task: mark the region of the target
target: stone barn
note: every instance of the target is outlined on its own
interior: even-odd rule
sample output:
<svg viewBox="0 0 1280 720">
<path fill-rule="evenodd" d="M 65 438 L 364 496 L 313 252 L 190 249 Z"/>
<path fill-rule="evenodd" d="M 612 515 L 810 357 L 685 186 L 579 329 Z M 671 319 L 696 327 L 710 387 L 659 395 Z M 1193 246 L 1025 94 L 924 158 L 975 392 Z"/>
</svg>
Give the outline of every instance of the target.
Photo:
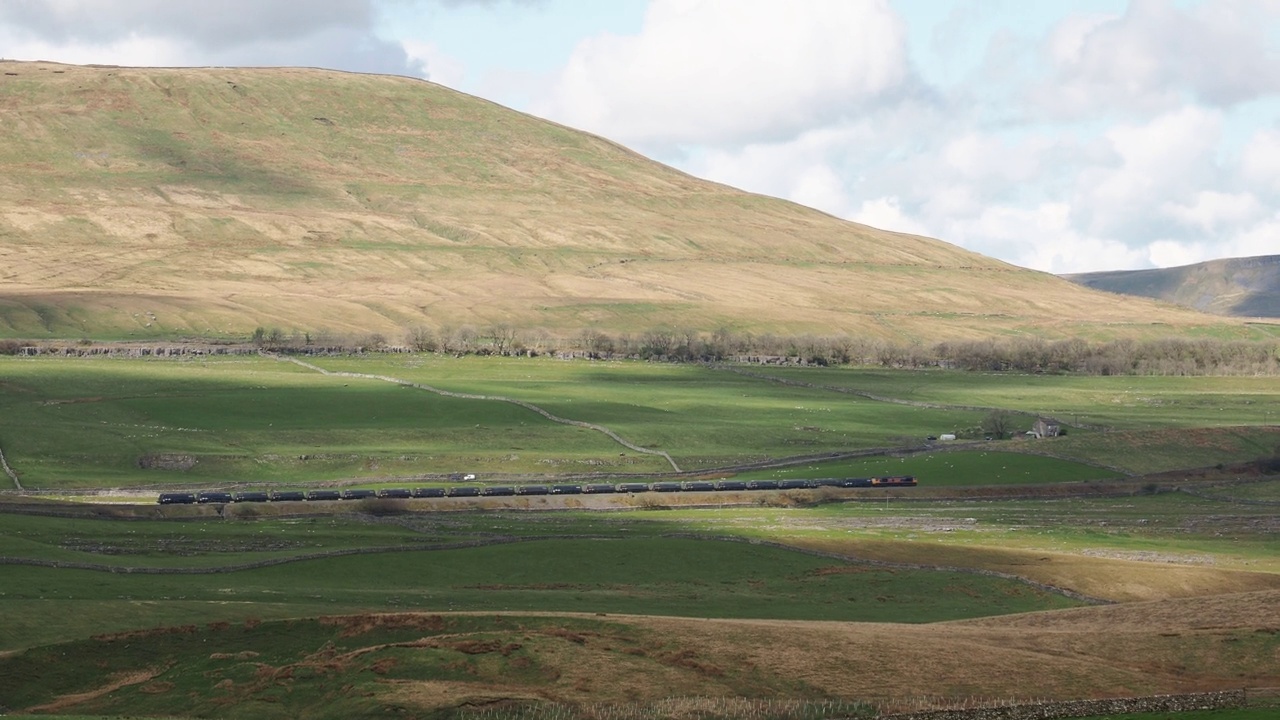
<svg viewBox="0 0 1280 720">
<path fill-rule="evenodd" d="M 1031 429 L 1031 434 L 1038 438 L 1055 437 L 1061 435 L 1061 423 L 1055 419 L 1049 418 L 1037 418 Z"/>
</svg>

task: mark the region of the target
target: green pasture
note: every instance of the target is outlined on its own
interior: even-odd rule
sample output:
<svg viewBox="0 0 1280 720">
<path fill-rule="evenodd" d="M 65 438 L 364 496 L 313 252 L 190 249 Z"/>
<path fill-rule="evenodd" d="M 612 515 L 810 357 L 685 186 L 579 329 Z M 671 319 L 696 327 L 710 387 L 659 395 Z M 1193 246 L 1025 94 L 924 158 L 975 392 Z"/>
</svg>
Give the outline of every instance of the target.
<svg viewBox="0 0 1280 720">
<path fill-rule="evenodd" d="M 1209 498 L 1178 492 L 1150 493 L 1139 487 L 1132 496 L 989 500 L 984 498 L 931 500 L 903 491 L 896 496 L 872 489 L 827 493 L 822 490 L 759 494 L 763 504 L 691 509 L 663 509 L 661 494 L 644 495 L 654 503 L 632 512 L 557 511 L 405 512 L 385 517 L 321 516 L 224 521 L 215 517 L 183 520 L 121 520 L 3 515 L 7 533 L 0 535 L 0 556 L 129 568 L 196 568 L 219 567 L 353 550 L 430 548 L 455 543 L 590 537 L 621 539 L 651 539 L 696 533 L 701 536 L 787 542 L 865 539 L 1114 554 L 1150 553 L 1235 568 L 1280 571 L 1273 536 L 1275 506 L 1233 502 L 1231 493 L 1254 487 L 1252 483 L 1212 489 Z M 918 562 L 931 562 L 924 548 Z M 806 506 L 795 503 L 834 500 Z"/>
<path fill-rule="evenodd" d="M 0 367 L 0 448 L 27 488 L 156 484 L 209 486 L 244 481 L 307 482 L 338 478 L 374 478 L 493 469 L 586 469 L 608 463 L 648 473 L 670 467 L 664 461 L 643 455 L 618 459 L 620 446 L 599 432 L 555 423 L 511 403 L 454 399 L 379 381 L 326 377 L 290 363 L 255 357 L 201 361 L 138 361 L 105 359 L 2 359 Z M 150 469 L 141 467 L 144 458 L 159 458 Z"/>
<path fill-rule="evenodd" d="M 205 617 L 246 617 L 261 613 L 260 604 L 275 618 L 295 607 L 297 616 L 366 610 L 577 611 L 708 617 L 923 622 L 1073 606 L 1076 602 L 1008 580 L 959 573 L 863 568 L 778 547 L 723 541 L 648 537 L 606 539 L 551 539 L 450 550 L 393 552 L 328 557 L 231 572 L 188 574 L 146 574 L 16 565 L 0 566 L 4 590 L 0 591 L 0 648 L 10 649 L 154 623 L 151 612 L 171 623 L 202 622 Z"/>
<path fill-rule="evenodd" d="M 1123 468 L 1132 473 L 1152 473 L 1204 468 L 1250 461 L 1280 454 L 1280 425 L 1264 425 L 1209 428 L 1175 428 L 1148 431 L 1138 430 L 1097 433 L 1086 436 L 1076 434 L 1042 441 L 1036 445 L 1041 451 L 1076 460 Z"/>
<path fill-rule="evenodd" d="M 873 540 L 905 543 L 914 562 L 931 563 L 930 548 L 936 545 L 1034 550 L 1125 559 L 1144 559 L 1280 573 L 1280 561 L 1274 537 L 1275 507 L 1266 505 L 1240 505 L 1171 492 L 1120 497 L 1070 497 L 1055 499 L 916 501 L 877 495 L 871 490 L 855 495 L 857 501 L 829 503 L 807 508 L 755 507 L 727 507 L 716 509 L 674 509 L 654 514 L 663 524 L 695 531 L 786 543 Z"/>
<path fill-rule="evenodd" d="M 1066 460 L 1043 456 L 984 450 L 961 450 L 895 457 L 856 458 L 742 472 L 735 475 L 736 479 L 768 479 L 866 477 L 893 475 L 914 475 L 922 486 L 935 487 L 999 485 L 1018 485 L 1109 480 L 1124 477 L 1115 471 Z"/>
<path fill-rule="evenodd" d="M 821 368 L 768 368 L 748 368 L 758 375 L 907 401 L 971 407 L 997 408 L 1026 414 L 1016 429 L 1027 431 L 1036 415 L 1052 416 L 1074 429 L 1136 430 L 1280 424 L 1280 383 L 1269 377 L 1235 376 L 1101 376 L 966 372 L 939 370 L 892 370 L 843 367 Z"/>
<path fill-rule="evenodd" d="M 366 358 L 320 358 L 314 363 L 327 369 L 384 374 L 451 390 L 523 398 L 564 416 L 604 423 L 634 441 L 668 450 L 687 468 L 705 466 L 710 444 L 754 447 L 775 458 L 872 447 L 921 445 L 926 437 L 956 432 L 982 438 L 981 422 L 993 408 L 1014 412 L 1013 430 L 1025 431 L 1037 415 L 1053 416 L 1068 426 L 1065 438 L 1017 441 L 1007 451 L 1053 455 L 1089 465 L 1114 467 L 1137 473 L 1238 462 L 1273 453 L 1280 441 L 1280 386 L 1266 377 L 1108 377 L 809 367 L 781 368 L 740 367 L 748 375 L 702 366 L 628 362 L 534 361 L 506 358 L 473 358 L 474 365 L 435 355 L 390 355 Z M 759 459 L 760 455 L 720 455 L 721 464 Z M 873 400 L 853 393 L 864 392 L 882 400 Z"/>
<path fill-rule="evenodd" d="M 1237 484 L 1227 487 L 1207 489 L 1203 491 L 1206 496 L 1219 498 L 1225 501 L 1239 500 L 1247 502 L 1258 502 L 1275 505 L 1276 511 L 1280 513 L 1280 476 L 1253 482 Z"/>
<path fill-rule="evenodd" d="M 217 567 L 345 550 L 393 547 L 410 547 L 475 539 L 480 533 L 470 524 L 453 525 L 446 518 L 421 523 L 418 529 L 349 520 L 330 516 L 229 523 L 218 519 L 175 521 L 121 520 L 4 515 L 5 532 L 0 537 L 0 556 L 28 558 L 45 561 L 101 564 L 116 567 Z"/>
<path fill-rule="evenodd" d="M 638 445 L 670 452 L 686 470 L 767 459 L 857 449 L 922 444 L 927 435 L 978 426 L 984 413 L 970 410 L 933 409 L 869 400 L 818 389 L 782 385 L 695 365 L 622 361 L 600 362 L 496 357 L 468 358 L 466 362 L 443 356 L 418 354 L 410 356 L 324 357 L 311 362 L 328 370 L 387 375 L 451 391 L 516 398 L 533 403 L 559 416 L 605 425 Z"/>
<path fill-rule="evenodd" d="M 831 474 L 880 474 L 920 462 L 920 471 L 902 470 L 940 483 L 989 484 L 1106 479 L 1116 475 L 1087 465 L 1145 472 L 1237 462 L 1273 453 L 1280 437 L 1271 409 L 1279 391 L 1267 378 L 1103 378 L 821 368 L 745 368 L 806 384 L 799 386 L 696 365 L 414 354 L 326 357 L 310 361 L 328 370 L 388 376 L 448 391 L 523 400 L 565 419 L 603 425 L 638 446 L 669 452 L 686 471 L 859 450 L 924 446 L 925 436 L 954 432 L 980 435 L 987 404 L 1025 413 L 1034 409 L 1089 428 L 1070 427 L 1066 438 L 989 442 L 984 450 L 1002 450 L 999 466 L 957 453 L 831 466 Z M 451 473 L 558 475 L 596 472 L 654 474 L 671 469 L 663 458 L 628 449 L 595 430 L 553 422 L 526 408 L 498 400 L 456 398 L 380 380 L 326 375 L 288 361 L 254 356 L 175 360 L 0 358 L 0 447 L 27 489 L 141 486 L 210 488 L 251 482 L 310 486 L 324 481 L 429 483 Z M 840 389 L 863 389 L 887 400 L 869 399 Z M 1058 456 L 1062 461 L 1012 455 L 1023 452 Z"/>
</svg>

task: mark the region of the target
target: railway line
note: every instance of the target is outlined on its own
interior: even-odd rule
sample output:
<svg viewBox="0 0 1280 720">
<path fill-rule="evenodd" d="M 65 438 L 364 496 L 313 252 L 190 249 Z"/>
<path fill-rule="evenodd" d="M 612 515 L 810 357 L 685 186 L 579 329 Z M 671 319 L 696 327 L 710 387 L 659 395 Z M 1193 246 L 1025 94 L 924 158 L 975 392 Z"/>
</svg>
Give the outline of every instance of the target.
<svg viewBox="0 0 1280 720">
<path fill-rule="evenodd" d="M 160 493 L 157 498 L 158 504 L 222 504 L 252 502 L 321 502 L 375 499 L 404 499 L 423 498 L 616 494 L 740 491 L 769 491 L 826 488 L 870 488 L 913 487 L 919 483 L 914 476 L 882 476 L 863 478 L 793 479 L 779 480 L 661 481 L 653 482 L 533 484 L 505 485 L 461 485 L 446 487 L 389 488 L 377 489 L 246 491 L 233 492 L 217 491 L 174 492 Z"/>
</svg>

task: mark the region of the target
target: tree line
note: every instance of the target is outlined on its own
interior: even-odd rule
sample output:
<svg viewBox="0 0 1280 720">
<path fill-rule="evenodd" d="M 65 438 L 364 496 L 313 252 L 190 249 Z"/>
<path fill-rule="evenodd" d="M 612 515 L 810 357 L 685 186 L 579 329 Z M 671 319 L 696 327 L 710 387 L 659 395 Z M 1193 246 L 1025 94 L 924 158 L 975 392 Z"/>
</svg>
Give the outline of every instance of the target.
<svg viewBox="0 0 1280 720">
<path fill-rule="evenodd" d="M 568 336 L 501 323 L 484 326 L 410 326 L 398 339 L 375 332 L 359 336 L 322 331 L 287 331 L 258 327 L 247 340 L 255 347 L 276 352 L 355 351 L 406 351 L 464 355 L 564 355 L 603 359 L 634 359 L 671 362 L 705 362 L 738 361 L 787 364 L 875 366 L 893 368 L 941 368 L 988 372 L 1069 373 L 1096 375 L 1280 375 L 1280 340 L 1251 341 L 1202 338 L 1122 339 L 1099 341 L 1076 339 L 1050 340 L 1030 337 L 940 341 L 935 343 L 905 342 L 863 336 L 754 333 L 723 328 L 708 333 L 691 329 L 659 328 L 633 333 L 586 329 Z M 0 354 L 18 354 L 29 342 L 0 339 Z"/>
<path fill-rule="evenodd" d="M 675 362 L 753 361 L 826 366 L 849 365 L 923 369 L 940 368 L 990 372 L 1069 373 L 1096 375 L 1280 375 L 1280 341 L 1252 341 L 1203 338 L 1120 339 L 1090 342 L 1079 338 L 1056 340 L 1029 337 L 942 341 L 931 344 L 846 335 L 790 335 L 745 332 L 722 328 L 709 333 L 691 329 L 657 328 L 635 333 L 613 333 L 598 329 L 585 329 L 568 337 L 541 330 L 527 331 L 505 323 L 482 327 L 469 326 L 411 327 L 404 336 L 404 349 L 420 352 L 513 355 L 569 354 L 599 359 L 634 359 Z M 386 346 L 386 339 L 376 335 L 369 347 Z"/>
</svg>

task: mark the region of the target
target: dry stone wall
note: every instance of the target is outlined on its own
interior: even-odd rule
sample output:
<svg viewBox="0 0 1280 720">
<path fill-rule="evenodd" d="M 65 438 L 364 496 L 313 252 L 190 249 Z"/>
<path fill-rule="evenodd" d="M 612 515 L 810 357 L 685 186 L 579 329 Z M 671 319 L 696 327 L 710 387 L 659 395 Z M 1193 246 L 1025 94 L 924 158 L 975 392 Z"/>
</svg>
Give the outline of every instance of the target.
<svg viewBox="0 0 1280 720">
<path fill-rule="evenodd" d="M 880 715 L 885 720 L 1050 720 L 1136 713 L 1178 712 L 1213 709 L 1240 708 L 1246 705 L 1247 697 L 1245 689 L 1216 692 L 1125 698 L 1030 703 L 1004 706 L 958 709 L 939 709 Z"/>
</svg>

